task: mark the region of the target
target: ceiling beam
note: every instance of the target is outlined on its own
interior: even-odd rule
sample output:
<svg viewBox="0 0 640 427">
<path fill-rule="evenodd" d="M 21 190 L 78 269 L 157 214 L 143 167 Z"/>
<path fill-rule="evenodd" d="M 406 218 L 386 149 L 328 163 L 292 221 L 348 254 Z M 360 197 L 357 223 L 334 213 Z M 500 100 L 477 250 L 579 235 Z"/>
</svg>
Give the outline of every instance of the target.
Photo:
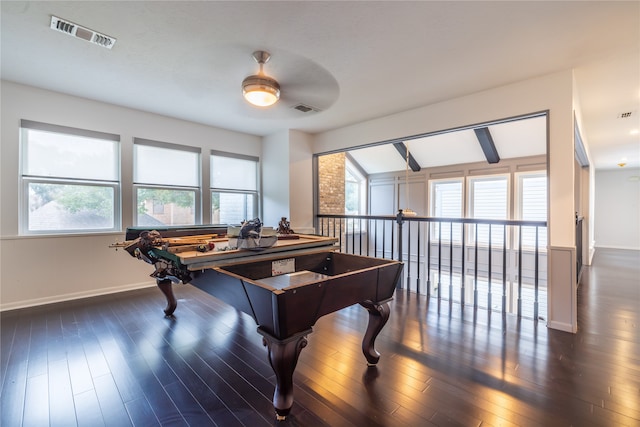
<svg viewBox="0 0 640 427">
<path fill-rule="evenodd" d="M 392 143 L 406 163 L 407 155 L 407 149 L 405 143 L 401 142 Z M 412 156 L 410 152 L 408 154 L 408 160 L 409 166 L 413 172 L 417 172 L 421 170 L 420 166 L 413 156 Z"/>
<path fill-rule="evenodd" d="M 480 144 L 488 163 L 492 164 L 495 163 L 499 163 L 500 159 L 492 137 L 490 131 L 487 127 L 473 129 Z"/>
</svg>

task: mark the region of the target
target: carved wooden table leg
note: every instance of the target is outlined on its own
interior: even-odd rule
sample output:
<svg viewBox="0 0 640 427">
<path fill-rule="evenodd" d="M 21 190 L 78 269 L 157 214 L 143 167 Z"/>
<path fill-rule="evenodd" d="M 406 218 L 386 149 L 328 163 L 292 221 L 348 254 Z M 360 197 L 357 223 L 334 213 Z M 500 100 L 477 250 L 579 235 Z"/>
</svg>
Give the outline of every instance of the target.
<svg viewBox="0 0 640 427">
<path fill-rule="evenodd" d="M 369 319 L 367 328 L 362 343 L 362 349 L 368 365 L 371 366 L 376 365 L 381 355 L 375 350 L 375 340 L 378 335 L 388 320 L 390 313 L 390 309 L 387 302 L 379 303 L 374 303 L 370 301 L 367 301 L 360 303 L 369 313 Z"/>
<path fill-rule="evenodd" d="M 313 331 L 311 329 L 301 332 L 283 340 L 279 340 L 266 332 L 258 328 L 258 332 L 263 336 L 263 345 L 267 346 L 269 361 L 276 376 L 276 385 L 273 400 L 277 420 L 284 420 L 289 413 L 293 404 L 293 374 L 301 351 L 307 344 L 306 336 Z"/>
<path fill-rule="evenodd" d="M 172 288 L 172 281 L 168 279 L 157 279 L 157 286 L 165 296 L 167 300 L 167 305 L 164 310 L 165 316 L 171 316 L 174 312 L 177 306 L 177 301 L 174 295 Z"/>
</svg>

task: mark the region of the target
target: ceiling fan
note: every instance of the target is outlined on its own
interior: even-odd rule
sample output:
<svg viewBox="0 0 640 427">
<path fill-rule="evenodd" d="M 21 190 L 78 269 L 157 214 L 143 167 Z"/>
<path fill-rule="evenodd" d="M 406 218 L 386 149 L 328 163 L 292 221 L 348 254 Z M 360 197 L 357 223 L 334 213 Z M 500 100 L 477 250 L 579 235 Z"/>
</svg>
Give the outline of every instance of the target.
<svg viewBox="0 0 640 427">
<path fill-rule="evenodd" d="M 292 116 L 296 114 L 325 111 L 337 100 L 339 92 L 337 81 L 328 71 L 311 60 L 297 55 L 285 52 L 276 52 L 275 58 L 270 65 L 270 74 L 275 71 L 278 76 L 278 80 L 265 72 L 265 66 L 272 58 L 271 52 L 263 50 L 257 50 L 252 53 L 252 57 L 259 66 L 259 72 L 248 76 L 242 81 L 242 93 L 244 98 L 248 103 L 264 113 L 273 111 L 278 116 Z"/>
</svg>

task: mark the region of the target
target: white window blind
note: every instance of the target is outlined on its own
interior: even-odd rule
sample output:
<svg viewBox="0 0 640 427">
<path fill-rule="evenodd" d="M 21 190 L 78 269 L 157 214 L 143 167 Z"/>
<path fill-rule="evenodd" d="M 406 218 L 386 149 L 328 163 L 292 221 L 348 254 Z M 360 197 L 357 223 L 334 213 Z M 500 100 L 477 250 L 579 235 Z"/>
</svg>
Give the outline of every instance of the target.
<svg viewBox="0 0 640 427">
<path fill-rule="evenodd" d="M 435 217 L 454 218 L 461 218 L 463 213 L 463 183 L 461 178 L 456 180 L 438 181 L 431 181 L 431 215 Z M 441 235 L 442 239 L 447 241 L 451 238 L 457 243 L 461 242 L 461 230 L 462 224 L 453 224 L 444 222 L 442 223 L 434 223 L 432 227 L 432 239 L 437 239 L 440 234 L 439 226 L 442 227 Z"/>
<path fill-rule="evenodd" d="M 258 216 L 259 182 L 258 176 L 259 168 L 259 161 L 257 157 L 212 151 L 210 156 L 211 174 L 210 186 L 211 190 L 211 214 L 213 223 L 222 224 L 239 224 L 243 221 L 252 219 Z"/>
<path fill-rule="evenodd" d="M 200 222 L 200 148 L 138 138 L 134 138 L 134 188 L 136 207 L 136 224 L 144 226 L 163 225 L 192 225 Z"/>
<path fill-rule="evenodd" d="M 120 212 L 119 201 L 120 183 L 119 136 L 112 134 L 30 121 L 22 119 L 20 132 L 21 166 L 20 230 L 21 234 L 52 234 L 114 231 L 120 229 Z"/>
<path fill-rule="evenodd" d="M 470 217 L 481 219 L 490 219 L 503 220 L 508 219 L 508 179 L 504 176 L 496 176 L 494 177 L 475 177 L 469 179 L 470 193 Z M 504 241 L 504 231 L 502 226 L 494 225 L 477 224 L 478 229 L 477 232 L 479 244 L 489 244 L 489 230 L 491 227 L 491 241 L 492 245 L 502 245 Z M 475 232 L 469 238 L 474 240 Z"/>
<path fill-rule="evenodd" d="M 523 220 L 538 221 L 547 221 L 547 178 L 545 174 L 536 173 L 538 174 L 520 174 L 518 178 L 519 212 L 519 219 Z M 522 245 L 529 247 L 535 246 L 535 227 L 523 227 L 522 234 Z M 546 248 L 547 236 L 547 227 L 540 227 L 538 230 L 538 248 Z"/>
</svg>

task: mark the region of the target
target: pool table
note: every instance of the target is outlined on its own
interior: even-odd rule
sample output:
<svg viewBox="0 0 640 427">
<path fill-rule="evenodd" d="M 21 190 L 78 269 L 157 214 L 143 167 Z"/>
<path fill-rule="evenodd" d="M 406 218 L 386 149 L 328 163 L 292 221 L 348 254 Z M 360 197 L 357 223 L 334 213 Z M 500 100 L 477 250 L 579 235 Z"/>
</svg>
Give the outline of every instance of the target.
<svg viewBox="0 0 640 427">
<path fill-rule="evenodd" d="M 368 365 L 375 365 L 380 357 L 374 346 L 376 337 L 387 322 L 390 312 L 388 303 L 392 298 L 404 264 L 398 261 L 340 253 L 335 251 L 335 239 L 321 236 L 301 235 L 299 239 L 278 241 L 275 246 L 261 251 L 215 251 L 200 253 L 196 251 L 172 252 L 160 247 L 153 248 L 150 255 L 170 265 L 170 270 L 182 280 L 250 315 L 257 323 L 257 331 L 263 338 L 263 344 L 268 348 L 268 358 L 277 379 L 273 400 L 277 420 L 284 420 L 293 406 L 293 375 L 301 350 L 309 344 L 307 338 L 318 318 L 354 304 L 359 304 L 368 311 L 369 319 L 362 343 L 362 350 Z M 177 306 L 169 277 L 156 276 L 160 288 L 167 298 L 166 315 L 172 315 Z"/>
</svg>

